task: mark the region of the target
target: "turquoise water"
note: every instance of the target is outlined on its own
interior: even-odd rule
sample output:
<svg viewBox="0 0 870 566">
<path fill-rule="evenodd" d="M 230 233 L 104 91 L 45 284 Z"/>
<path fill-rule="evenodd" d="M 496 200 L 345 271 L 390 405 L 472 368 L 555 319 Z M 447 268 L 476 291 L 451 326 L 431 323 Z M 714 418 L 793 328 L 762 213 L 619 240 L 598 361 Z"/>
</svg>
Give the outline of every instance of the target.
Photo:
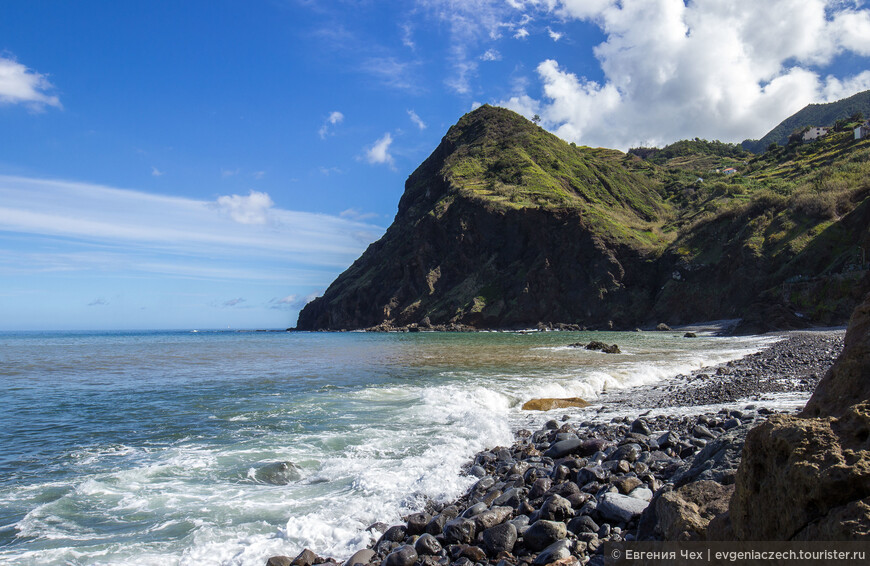
<svg viewBox="0 0 870 566">
<path fill-rule="evenodd" d="M 593 401 L 601 389 L 638 386 L 757 351 L 760 338 L 683 338 L 677 333 L 531 333 L 419 334 L 180 332 L 139 332 L 131 333 L 0 333 L 0 564 L 232 564 L 261 566 L 269 555 L 298 553 L 304 546 L 343 559 L 369 542 L 365 527 L 376 521 L 393 522 L 432 499 L 457 497 L 472 481 L 460 474 L 460 466 L 481 448 L 510 444 L 515 428 L 539 424 L 553 415 L 521 413 L 519 405 L 536 396 L 580 396 Z M 564 346 L 592 339 L 618 343 L 625 354 L 612 356 Z"/>
</svg>

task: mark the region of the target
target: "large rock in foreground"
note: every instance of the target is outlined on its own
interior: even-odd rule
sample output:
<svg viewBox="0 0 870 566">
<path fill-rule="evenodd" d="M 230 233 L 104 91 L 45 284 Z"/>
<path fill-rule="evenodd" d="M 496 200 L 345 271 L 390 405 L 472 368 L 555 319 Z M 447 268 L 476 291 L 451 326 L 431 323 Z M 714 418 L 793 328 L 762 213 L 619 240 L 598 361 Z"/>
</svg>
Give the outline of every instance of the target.
<svg viewBox="0 0 870 566">
<path fill-rule="evenodd" d="M 731 526 L 735 537 L 742 540 L 870 540 L 870 294 L 855 311 L 846 334 L 844 350 L 837 362 L 821 381 L 803 412 L 798 417 L 777 415 L 764 424 L 750 431 L 747 437 L 730 507 Z"/>
</svg>

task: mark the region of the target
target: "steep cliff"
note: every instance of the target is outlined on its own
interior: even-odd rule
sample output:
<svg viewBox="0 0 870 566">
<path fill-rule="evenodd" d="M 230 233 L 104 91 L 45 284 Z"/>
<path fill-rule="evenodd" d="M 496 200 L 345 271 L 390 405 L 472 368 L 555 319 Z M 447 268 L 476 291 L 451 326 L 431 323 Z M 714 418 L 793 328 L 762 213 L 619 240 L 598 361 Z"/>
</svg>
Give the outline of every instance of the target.
<svg viewBox="0 0 870 566">
<path fill-rule="evenodd" d="M 689 142 L 684 149 L 704 148 L 703 160 L 680 154 L 663 166 L 620 151 L 573 146 L 509 110 L 484 106 L 462 117 L 447 133 L 435 151 L 409 176 L 393 224 L 324 293 L 301 311 L 296 328 L 303 330 L 465 325 L 477 328 L 527 327 L 540 323 L 626 328 L 659 322 L 682 323 L 708 319 L 748 316 L 750 330 L 844 321 L 858 300 L 849 275 L 863 267 L 859 251 L 870 244 L 870 180 L 870 140 L 856 142 L 845 134 L 830 136 L 824 143 L 754 158 L 733 175 L 707 170 L 719 149 L 728 150 L 727 160 L 739 157 L 728 144 Z M 809 296 L 801 285 L 814 286 Z"/>
<path fill-rule="evenodd" d="M 458 323 L 480 327 L 522 326 L 543 322 L 620 323 L 652 304 L 646 283 L 656 268 L 650 262 L 665 237 L 656 233 L 655 223 L 668 208 L 656 191 L 657 183 L 622 166 L 622 160 L 635 159 L 615 151 L 573 147 L 508 110 L 486 106 L 466 116 L 451 128 L 434 153 L 409 177 L 395 220 L 382 238 L 373 245 L 317 299 L 305 307 L 299 318 L 298 329 L 330 329 L 371 327 L 385 322 L 396 326 Z"/>
</svg>

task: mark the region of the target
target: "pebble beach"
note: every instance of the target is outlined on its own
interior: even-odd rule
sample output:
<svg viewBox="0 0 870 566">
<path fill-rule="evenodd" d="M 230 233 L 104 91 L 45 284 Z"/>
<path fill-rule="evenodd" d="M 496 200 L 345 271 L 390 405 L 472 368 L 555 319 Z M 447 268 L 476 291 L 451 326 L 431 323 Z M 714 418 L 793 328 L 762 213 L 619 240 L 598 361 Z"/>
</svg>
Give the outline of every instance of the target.
<svg viewBox="0 0 870 566">
<path fill-rule="evenodd" d="M 589 408 L 551 410 L 544 425 L 516 430 L 514 444 L 481 451 L 463 467 L 464 473 L 477 479 L 464 495 L 447 503 L 430 501 L 422 511 L 406 516 L 403 524 L 376 523 L 370 526 L 371 544 L 349 557 L 322 558 L 311 548 L 296 556 L 274 556 L 267 561 L 268 566 L 308 566 L 325 563 L 395 566 L 499 566 L 604 564 L 601 547 L 606 541 L 692 539 L 692 528 L 664 516 L 677 488 L 702 489 L 709 491 L 709 506 L 699 510 L 702 522 L 725 510 L 747 432 L 776 412 L 792 412 L 803 407 L 818 382 L 843 349 L 844 328 L 788 332 L 760 352 L 651 385 L 602 393 Z"/>
</svg>

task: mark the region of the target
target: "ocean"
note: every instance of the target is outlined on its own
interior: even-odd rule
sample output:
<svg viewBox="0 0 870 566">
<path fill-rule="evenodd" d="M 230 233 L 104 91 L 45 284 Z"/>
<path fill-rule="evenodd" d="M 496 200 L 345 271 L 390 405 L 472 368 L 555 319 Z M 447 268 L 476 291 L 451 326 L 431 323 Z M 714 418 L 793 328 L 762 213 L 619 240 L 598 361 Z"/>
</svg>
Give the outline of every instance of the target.
<svg viewBox="0 0 870 566">
<path fill-rule="evenodd" d="M 446 500 L 458 496 L 476 480 L 462 474 L 462 465 L 483 448 L 511 444 L 514 430 L 533 427 L 566 413 L 595 413 L 594 401 L 603 390 L 636 387 L 758 351 L 769 338 L 684 338 L 677 332 L 395 333 L 301 333 L 210 331 L 0 333 L 0 564 L 263 565 L 270 555 L 296 555 L 304 548 L 343 560 L 370 541 L 365 528 L 378 521 L 393 525 L 431 500 Z M 592 401 L 593 407 L 532 414 L 519 409 L 531 397 L 578 397 Z M 566 346 L 595 339 L 618 344 L 623 353 L 615 356 Z"/>
</svg>

